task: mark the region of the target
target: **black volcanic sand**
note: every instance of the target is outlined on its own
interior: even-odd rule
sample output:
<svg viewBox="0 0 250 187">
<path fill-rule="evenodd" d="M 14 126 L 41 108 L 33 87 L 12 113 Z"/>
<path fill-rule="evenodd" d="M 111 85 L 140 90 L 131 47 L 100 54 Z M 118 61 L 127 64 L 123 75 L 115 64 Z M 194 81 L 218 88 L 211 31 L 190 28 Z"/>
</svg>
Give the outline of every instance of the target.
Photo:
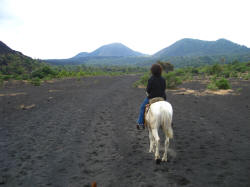
<svg viewBox="0 0 250 187">
<path fill-rule="evenodd" d="M 24 84 L 11 85 L 0 88 L 0 182 L 0 186 L 29 186 L 33 187 L 46 186 L 60 187 L 79 186 L 88 186 L 95 180 L 98 186 L 160 186 L 250 186 L 250 82 L 242 81 L 233 85 L 233 89 L 242 88 L 240 95 L 213 96 L 177 95 L 170 91 L 167 96 L 174 109 L 174 140 L 170 140 L 169 162 L 156 165 L 153 154 L 149 153 L 148 134 L 146 130 L 137 130 L 135 127 L 140 105 L 145 96 L 144 89 L 132 88 L 132 83 L 137 80 L 139 76 L 123 76 L 119 77 L 106 77 L 84 78 L 80 80 L 70 79 L 44 84 L 38 87 Z M 197 82 L 190 82 L 182 86 L 192 89 L 201 89 L 205 86 Z M 18 95 L 1 95 L 1 94 L 22 93 Z M 164 141 L 161 135 L 161 146 Z"/>
</svg>

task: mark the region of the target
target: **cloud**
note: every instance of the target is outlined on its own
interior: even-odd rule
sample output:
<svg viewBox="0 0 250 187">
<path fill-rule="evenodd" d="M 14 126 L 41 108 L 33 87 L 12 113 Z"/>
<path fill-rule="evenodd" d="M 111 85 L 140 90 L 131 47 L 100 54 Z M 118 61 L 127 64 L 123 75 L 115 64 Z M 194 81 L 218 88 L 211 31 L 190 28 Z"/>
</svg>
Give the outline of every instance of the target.
<svg viewBox="0 0 250 187">
<path fill-rule="evenodd" d="M 84 51 L 91 52 L 102 45 L 114 42 L 120 42 L 135 50 L 148 54 L 152 54 L 182 38 L 193 38 L 205 40 L 215 40 L 219 38 L 226 38 L 240 44 L 250 46 L 250 40 L 248 36 L 250 32 L 250 27 L 248 23 L 249 13 L 248 8 L 250 5 L 250 0 L 222 0 L 218 1 L 214 0 L 207 1 L 193 0 L 145 0 L 73 0 L 0 0 L 0 35 L 3 40 L 14 49 L 21 51 L 29 56 L 41 58 L 66 58 L 74 55 L 79 52 Z"/>
<path fill-rule="evenodd" d="M 7 20 L 11 19 L 11 15 L 9 11 L 8 10 L 8 4 L 6 0 L 1 0 L 0 3 L 0 23 L 1 23 Z"/>
</svg>

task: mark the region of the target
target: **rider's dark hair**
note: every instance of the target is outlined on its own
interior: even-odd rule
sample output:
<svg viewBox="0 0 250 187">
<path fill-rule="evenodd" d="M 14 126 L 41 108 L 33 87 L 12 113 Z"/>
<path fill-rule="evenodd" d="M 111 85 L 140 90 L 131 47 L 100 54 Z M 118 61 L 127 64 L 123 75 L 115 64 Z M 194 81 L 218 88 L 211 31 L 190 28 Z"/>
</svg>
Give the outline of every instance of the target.
<svg viewBox="0 0 250 187">
<path fill-rule="evenodd" d="M 153 64 L 151 68 L 151 71 L 152 75 L 156 76 L 160 76 L 162 72 L 162 68 L 161 65 L 157 64 Z"/>
</svg>

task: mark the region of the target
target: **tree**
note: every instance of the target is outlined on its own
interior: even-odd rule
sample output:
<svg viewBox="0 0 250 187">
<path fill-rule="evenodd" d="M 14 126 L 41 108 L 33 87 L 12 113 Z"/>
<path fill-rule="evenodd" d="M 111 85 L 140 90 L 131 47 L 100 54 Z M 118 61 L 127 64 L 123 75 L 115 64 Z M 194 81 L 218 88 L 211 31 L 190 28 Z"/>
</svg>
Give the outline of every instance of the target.
<svg viewBox="0 0 250 187">
<path fill-rule="evenodd" d="M 174 66 L 169 62 L 165 62 L 157 61 L 157 63 L 161 65 L 162 69 L 167 73 L 174 70 Z"/>
</svg>

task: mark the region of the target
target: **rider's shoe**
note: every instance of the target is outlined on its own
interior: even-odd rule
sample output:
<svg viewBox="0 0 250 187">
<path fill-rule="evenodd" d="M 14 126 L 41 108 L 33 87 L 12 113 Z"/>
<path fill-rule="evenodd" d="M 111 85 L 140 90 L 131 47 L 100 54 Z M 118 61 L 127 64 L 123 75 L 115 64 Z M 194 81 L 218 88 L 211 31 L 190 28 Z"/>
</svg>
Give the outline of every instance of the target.
<svg viewBox="0 0 250 187">
<path fill-rule="evenodd" d="M 145 128 L 144 124 L 137 124 L 136 126 L 139 131 L 141 126 L 144 130 Z"/>
<path fill-rule="evenodd" d="M 141 129 L 140 128 L 138 123 L 136 126 L 137 130 Z"/>
</svg>

